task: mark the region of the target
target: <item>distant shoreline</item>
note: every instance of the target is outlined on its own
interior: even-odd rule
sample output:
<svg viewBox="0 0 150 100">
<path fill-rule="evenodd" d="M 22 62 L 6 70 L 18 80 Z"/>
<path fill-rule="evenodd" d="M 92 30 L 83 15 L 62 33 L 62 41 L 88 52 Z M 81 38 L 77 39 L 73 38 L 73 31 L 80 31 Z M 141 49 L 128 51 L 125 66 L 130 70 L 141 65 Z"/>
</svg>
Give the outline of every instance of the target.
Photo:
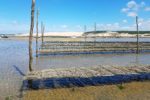
<svg viewBox="0 0 150 100">
<path fill-rule="evenodd" d="M 48 32 L 44 33 L 44 37 L 57 38 L 133 38 L 137 37 L 137 36 L 136 32 L 135 34 L 128 32 L 130 33 L 126 32 L 123 31 L 123 33 L 119 32 Z M 11 37 L 14 38 L 14 37 L 17 38 L 22 38 L 29 37 L 29 33 L 24 33 L 26 34 L 12 34 L 14 35 L 10 34 L 11 35 L 7 34 L 0 34 L 0 37 L 3 35 L 7 36 L 11 38 Z M 146 38 L 150 38 L 150 34 L 149 33 L 145 33 L 141 32 L 143 33 L 139 34 L 139 37 Z M 33 37 L 36 37 L 36 33 L 35 34 L 34 32 Z M 41 33 L 39 33 L 39 37 L 41 37 Z"/>
</svg>

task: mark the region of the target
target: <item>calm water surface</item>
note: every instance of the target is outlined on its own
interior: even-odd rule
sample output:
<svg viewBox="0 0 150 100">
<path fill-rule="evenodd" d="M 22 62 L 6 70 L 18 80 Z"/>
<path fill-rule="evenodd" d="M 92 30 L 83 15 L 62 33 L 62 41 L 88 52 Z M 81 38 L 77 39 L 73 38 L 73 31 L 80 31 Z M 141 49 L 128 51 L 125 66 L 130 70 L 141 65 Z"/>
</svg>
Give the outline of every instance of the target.
<svg viewBox="0 0 150 100">
<path fill-rule="evenodd" d="M 28 71 L 28 41 L 26 40 L 0 40 L 0 99 L 9 96 L 17 96 L 21 94 L 20 90 L 22 86 L 22 83 L 23 77 Z M 114 65 L 121 66 L 140 65 L 146 65 L 150 64 L 150 60 L 149 62 L 150 57 L 150 53 L 144 54 L 138 54 L 140 55 L 132 54 L 104 54 L 84 55 L 67 55 L 47 56 L 40 56 L 40 57 L 36 59 L 35 57 L 35 53 L 33 54 L 34 58 L 33 67 L 34 70 L 38 70 L 52 68 L 57 68 L 76 67 L 89 67 L 101 65 Z M 110 39 L 104 39 L 100 38 L 102 39 L 96 39 L 99 41 L 136 41 L 136 39 L 132 38 L 128 38 L 120 39 L 122 38 Z M 150 38 L 142 38 L 144 39 L 140 39 L 140 41 L 145 41 L 145 42 L 149 41 L 150 43 Z M 33 43 L 33 48 L 35 52 L 35 43 Z"/>
</svg>

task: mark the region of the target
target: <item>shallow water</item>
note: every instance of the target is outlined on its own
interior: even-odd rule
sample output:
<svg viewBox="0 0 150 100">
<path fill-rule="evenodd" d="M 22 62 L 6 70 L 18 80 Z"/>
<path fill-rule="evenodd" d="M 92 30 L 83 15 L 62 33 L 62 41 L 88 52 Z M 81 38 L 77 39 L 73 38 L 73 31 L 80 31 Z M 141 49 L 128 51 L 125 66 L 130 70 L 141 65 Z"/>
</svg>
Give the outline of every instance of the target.
<svg viewBox="0 0 150 100">
<path fill-rule="evenodd" d="M 23 77 L 28 71 L 28 41 L 26 40 L 10 40 L 4 39 L 6 40 L 0 40 L 0 99 L 1 100 L 1 98 L 5 98 L 9 96 L 17 96 L 21 94 L 20 90 L 22 86 L 22 83 Z M 138 54 L 140 55 L 132 54 L 104 54 L 76 55 L 70 55 L 44 56 L 40 56 L 40 57 L 36 59 L 35 54 L 35 52 L 34 52 L 33 56 L 34 56 L 33 68 L 34 70 L 38 70 L 52 68 L 56 68 L 75 67 L 89 67 L 101 65 L 112 65 L 123 66 L 138 65 L 146 65 L 150 64 L 150 60 L 149 62 L 150 57 L 150 53 L 144 54 Z M 150 39 L 148 38 L 142 38 L 144 39 L 140 39 L 140 41 L 146 41 L 144 42 L 150 41 Z M 118 40 L 119 42 L 121 39 L 119 38 L 115 38 L 117 39 L 110 39 L 111 40 L 109 41 L 114 41 Z M 130 41 L 134 41 L 137 39 L 131 38 L 130 37 Z M 126 38 L 121 40 L 124 41 L 124 40 L 129 41 L 129 38 Z M 33 43 L 33 47 L 34 51 L 35 51 L 35 43 Z M 106 41 L 101 38 L 99 41 Z M 109 39 L 105 39 L 108 41 Z"/>
</svg>

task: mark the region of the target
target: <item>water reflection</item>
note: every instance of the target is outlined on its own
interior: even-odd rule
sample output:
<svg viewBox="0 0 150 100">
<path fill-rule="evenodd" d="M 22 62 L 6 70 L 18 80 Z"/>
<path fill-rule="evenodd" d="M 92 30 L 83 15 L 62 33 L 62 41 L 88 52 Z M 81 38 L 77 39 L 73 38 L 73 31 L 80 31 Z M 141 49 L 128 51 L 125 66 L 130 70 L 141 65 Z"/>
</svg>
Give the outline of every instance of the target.
<svg viewBox="0 0 150 100">
<path fill-rule="evenodd" d="M 134 57 L 136 57 L 135 60 L 135 64 L 140 65 L 140 59 L 139 61 L 140 55 L 138 54 Z"/>
</svg>

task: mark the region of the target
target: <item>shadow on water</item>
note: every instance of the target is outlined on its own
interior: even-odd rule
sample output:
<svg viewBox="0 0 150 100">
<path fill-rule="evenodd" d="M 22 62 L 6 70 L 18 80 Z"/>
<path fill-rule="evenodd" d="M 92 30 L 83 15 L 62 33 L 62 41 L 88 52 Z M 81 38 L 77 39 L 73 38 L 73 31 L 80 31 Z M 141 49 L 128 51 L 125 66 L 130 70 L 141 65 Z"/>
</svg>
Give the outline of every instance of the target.
<svg viewBox="0 0 150 100">
<path fill-rule="evenodd" d="M 28 90 L 33 89 L 33 90 L 44 89 L 63 88 L 67 87 L 68 88 L 72 87 L 76 87 L 93 86 L 101 85 L 118 84 L 128 82 L 135 81 L 139 81 L 150 80 L 150 73 L 141 73 L 137 74 L 132 74 L 122 75 L 106 76 L 102 76 L 86 78 L 80 77 L 73 77 L 57 78 L 51 78 L 41 79 L 25 80 L 23 82 L 23 88 L 24 90 Z"/>
<path fill-rule="evenodd" d="M 140 59 L 139 61 L 140 56 L 137 54 L 135 59 L 135 63 L 138 65 L 140 65 Z"/>
<path fill-rule="evenodd" d="M 22 84 L 19 90 L 19 94 L 15 96 L 17 96 L 17 98 L 20 98 L 20 100 L 23 96 L 24 84 Z M 26 75 L 19 69 L 20 68 L 15 65 L 13 65 L 13 66 L 17 72 L 17 74 L 18 72 L 20 76 L 23 77 Z M 33 84 L 32 81 L 33 80 L 28 80 L 27 83 L 28 81 L 27 85 L 28 83 L 28 88 L 34 89 L 32 88 L 34 88 L 32 84 Z"/>
<path fill-rule="evenodd" d="M 18 73 L 22 76 L 26 76 L 25 75 L 16 65 L 13 65 L 13 66 Z"/>
<path fill-rule="evenodd" d="M 23 77 L 26 75 L 19 69 L 20 68 L 15 65 L 13 65 L 13 67 L 17 73 L 19 73 L 20 76 Z M 15 96 L 17 96 L 17 98 L 20 98 L 20 100 L 23 96 L 23 86 L 24 88 L 23 84 L 22 84 L 19 90 L 19 94 Z"/>
</svg>

